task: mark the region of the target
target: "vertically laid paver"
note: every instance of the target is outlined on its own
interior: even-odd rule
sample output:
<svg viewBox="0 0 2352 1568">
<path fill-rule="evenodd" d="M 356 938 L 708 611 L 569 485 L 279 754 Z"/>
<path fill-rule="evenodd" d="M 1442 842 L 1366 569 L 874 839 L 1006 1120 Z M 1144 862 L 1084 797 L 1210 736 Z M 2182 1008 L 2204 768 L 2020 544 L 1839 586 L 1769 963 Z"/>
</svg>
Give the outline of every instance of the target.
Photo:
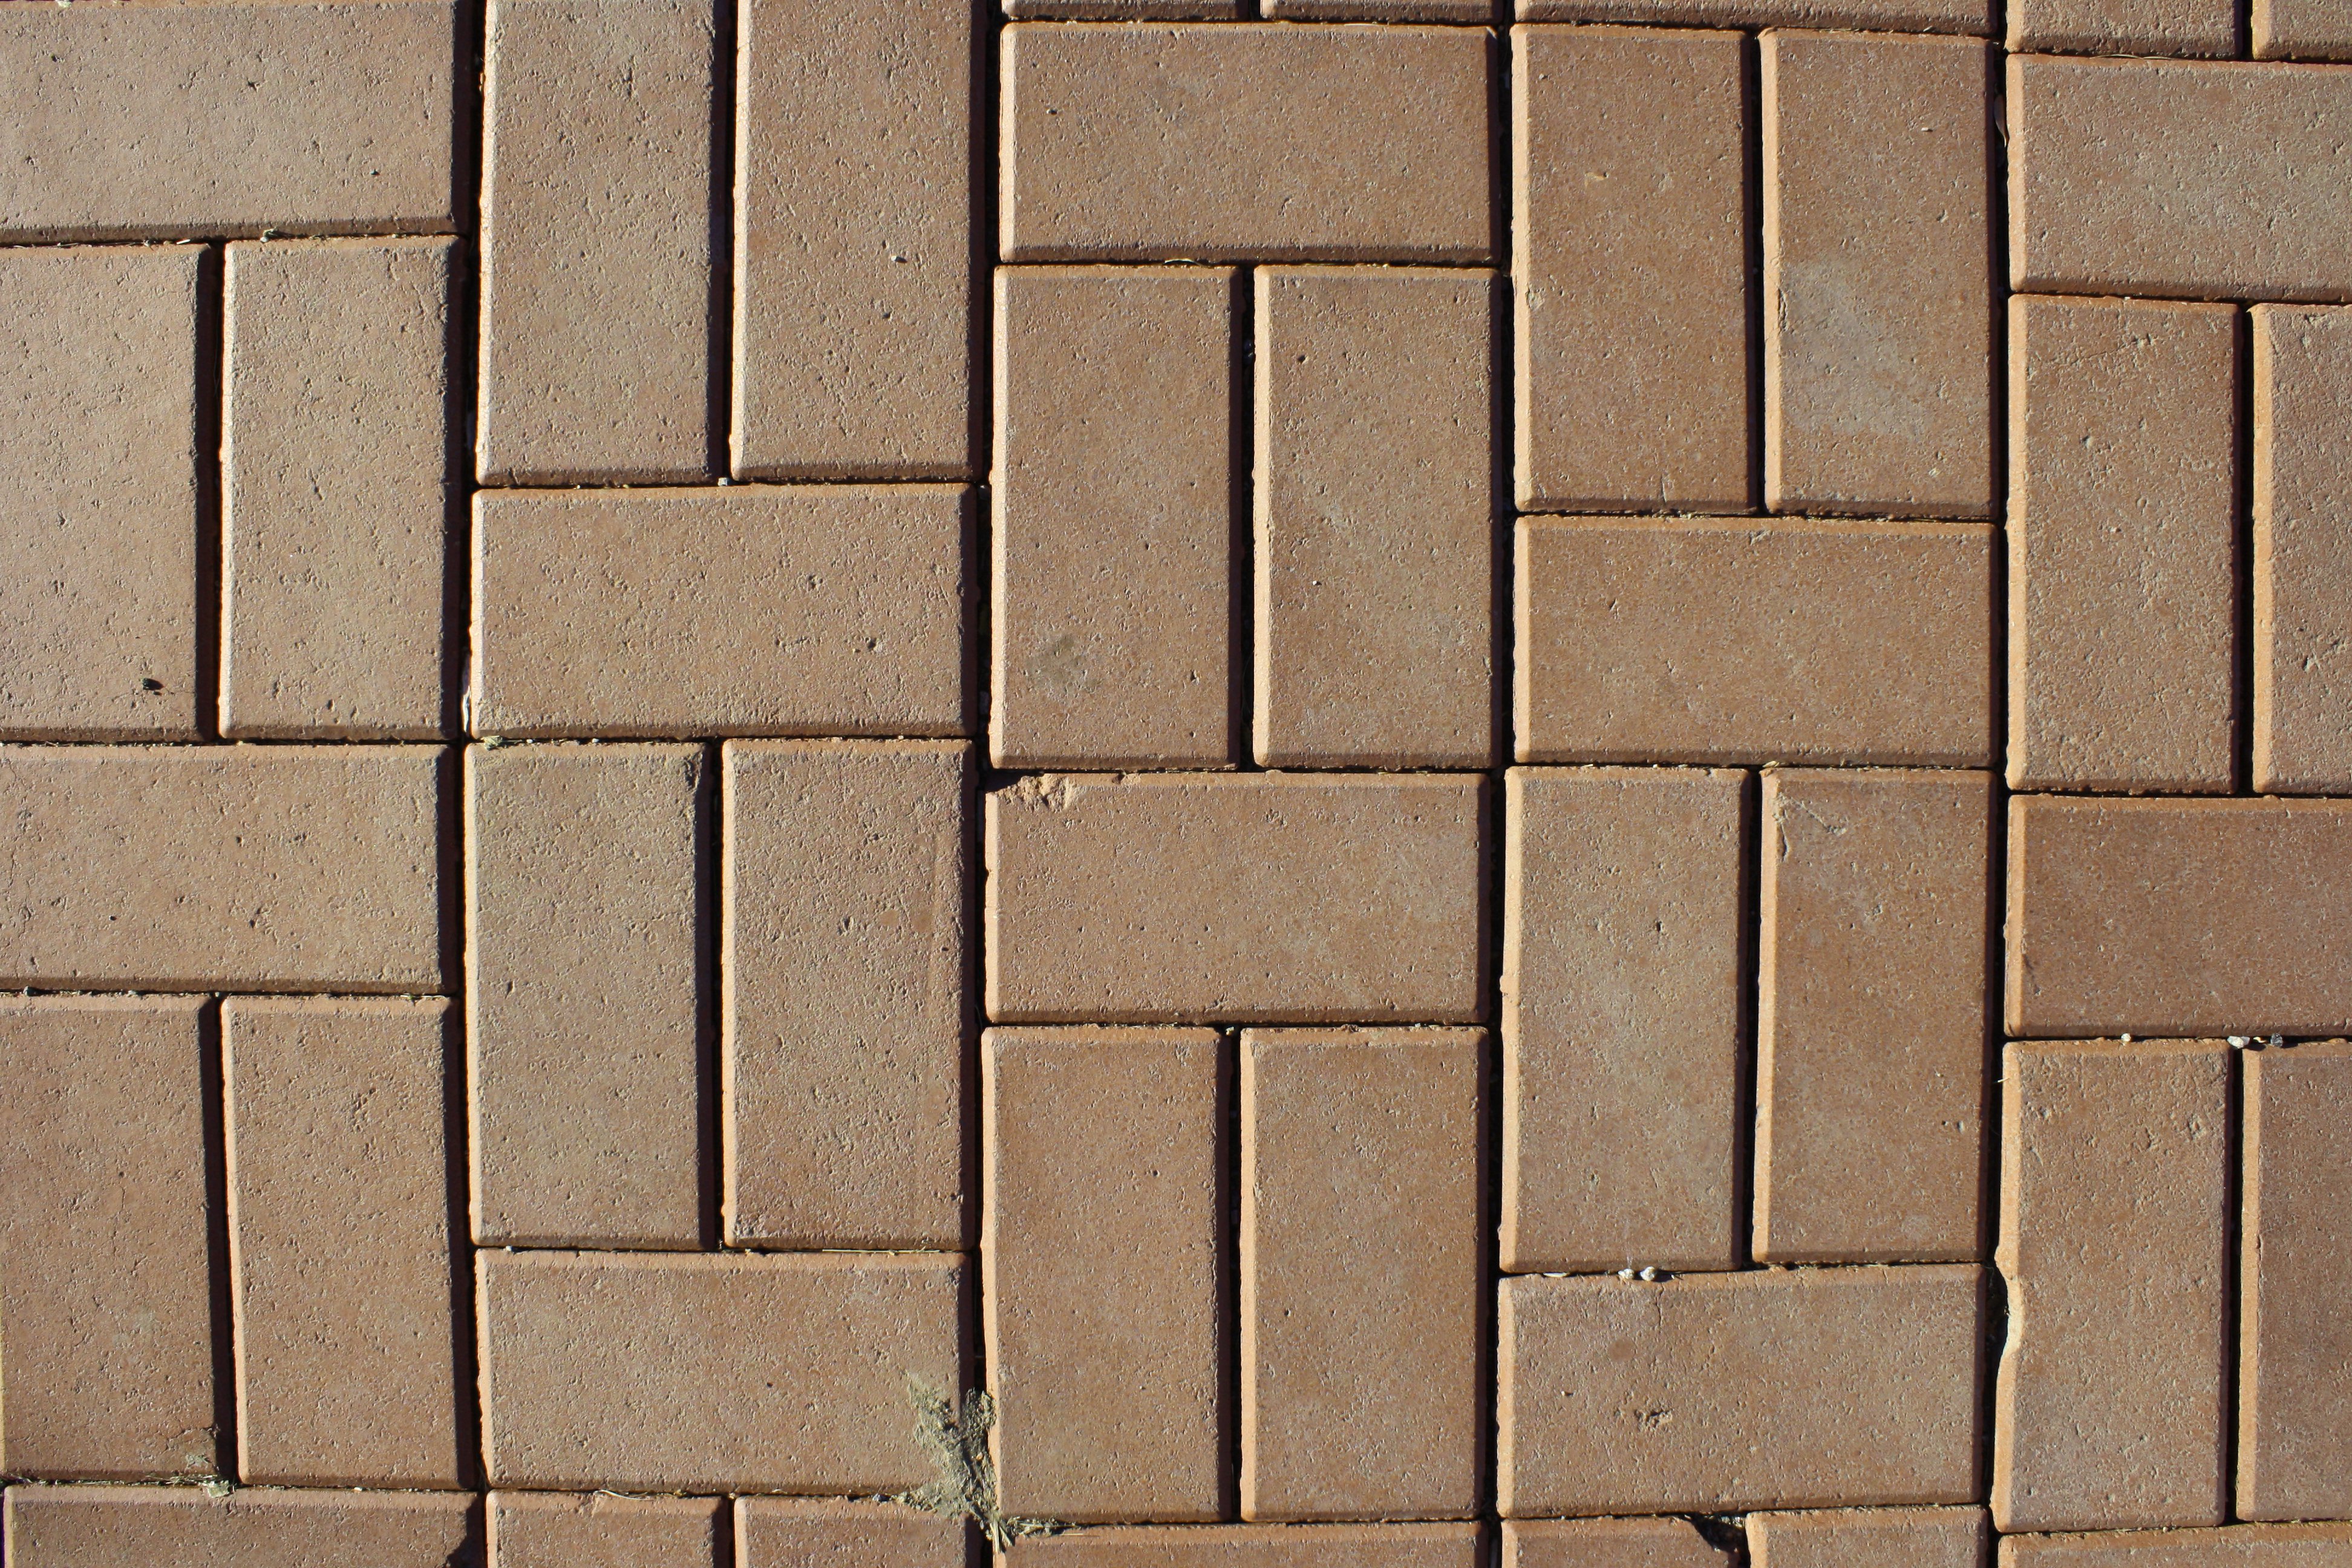
<svg viewBox="0 0 2352 1568">
<path fill-rule="evenodd" d="M 2020 1042 L 2006 1048 L 1999 1265 L 2007 1282 L 2010 1316 L 1996 1397 L 1991 1510 L 2003 1531 L 2221 1524 L 2229 1512 L 2224 1447 L 2230 1273 L 2231 1049 L 2222 1041 Z"/>
<path fill-rule="evenodd" d="M 1984 1279 L 1975 1265 L 1698 1273 L 1654 1282 L 1608 1277 L 1511 1277 L 1501 1281 L 1497 1402 L 1499 1510 L 1507 1518 L 1572 1514 L 1711 1513 L 1775 1508 L 1963 1503 L 1979 1495 L 1979 1418 Z"/>
<path fill-rule="evenodd" d="M 1493 258 L 1495 232 L 1489 202 L 1492 33 L 1476 27 L 1013 22 L 1002 32 L 999 249 L 1005 261 L 1165 260 L 1485 261 Z M 1311 109 L 1314 133 L 1268 136 L 1268 127 Z"/>
<path fill-rule="evenodd" d="M 1477 1023 L 1484 1020 L 1486 779 L 1467 774 L 1146 773 L 1034 776 L 987 795 L 984 823 L 987 1016 L 995 1022 Z"/>
<path fill-rule="evenodd" d="M 443 234 L 458 228 L 455 179 L 469 7 L 451 0 L 316 0 L 290 7 L 267 0 L 233 0 L 218 5 L 15 7 L 0 12 L 0 78 L 8 83 L 12 129 L 21 137 L 0 202 L 0 237 L 8 242 L 389 232 Z"/>
<path fill-rule="evenodd" d="M 721 227 L 713 207 L 718 0 L 488 0 L 483 98 L 477 472 L 483 484 L 674 481 L 701 478 L 711 470 L 716 243 Z"/>
<path fill-rule="evenodd" d="M 2249 1520 L 2338 1519 L 2352 1512 L 2352 1326 L 2341 1306 L 2352 1289 L 2352 1044 L 2340 1039 L 2246 1053 L 2243 1060 L 2243 1169 L 2238 1297 L 2239 1344 L 2234 1516 Z"/>
<path fill-rule="evenodd" d="M 230 1468 L 229 1434 L 218 1431 L 204 1103 L 210 1089 L 203 997 L 0 997 L 0 1185 L 10 1196 L 0 1211 L 0 1331 L 5 1331 L 7 1376 L 0 1384 L 0 1473 L 84 1480 L 210 1476 Z M 37 1562 L 12 1513 L 10 1563 Z"/>
<path fill-rule="evenodd" d="M 1254 755 L 1265 766 L 1477 767 L 1493 762 L 1496 714 L 1494 624 L 1497 512 L 1492 489 L 1496 276 L 1479 269 L 1261 268 L 1255 272 L 1254 602 Z"/>
<path fill-rule="evenodd" d="M 456 241 L 398 239 L 231 244 L 226 252 L 226 373 L 221 404 L 222 610 L 219 722 L 222 734 L 236 738 L 435 739 L 442 732 L 445 582 L 449 534 L 451 329 Z"/>
<path fill-rule="evenodd" d="M 1882 1563 L 1899 1563 L 1909 1568 L 1988 1568 L 1992 1555 L 1992 1537 L 1986 1512 L 1979 1507 L 1958 1508 L 1833 1510 L 1817 1511 L 1750 1513 L 1744 1523 L 1748 1562 L 1754 1568 L 1881 1568 Z"/>
<path fill-rule="evenodd" d="M 1507 781 L 1503 963 L 1500 1268 L 1510 1272 L 1613 1270 L 1620 1268 L 1729 1268 L 1745 1260 L 1738 1163 L 1743 1102 L 1743 841 L 1748 816 L 1747 774 L 1725 769 L 1513 769 Z"/>
<path fill-rule="evenodd" d="M 223 1004 L 229 1258 L 236 1387 L 238 1479 L 254 1484 L 455 1489 L 468 1483 L 471 1467 L 461 1436 L 457 1334 L 458 1194 L 452 1192 L 450 1079 L 457 1060 L 446 999 L 236 997 Z"/>
<path fill-rule="evenodd" d="M 1764 449 L 1765 503 L 1775 511 L 1965 518 L 1990 517 L 1994 506 L 1992 401 L 1993 253 L 1990 228 L 1992 52 L 1979 40 L 1772 31 L 1761 37 Z M 1854 134 L 1862 122 L 1879 127 L 1877 135 Z"/>
<path fill-rule="evenodd" d="M 211 714 L 212 670 L 199 668 L 197 559 L 201 521 L 196 381 L 201 293 L 212 259 L 203 247 L 80 247 L 0 249 L 0 546 L 11 565 L 0 577 L 0 740 L 196 740 Z M 0 29 L 18 27 L 32 13 L 0 14 Z"/>
<path fill-rule="evenodd" d="M 625 1497 L 606 1493 L 498 1491 L 485 1499 L 487 1568 L 717 1568 L 726 1509 L 723 1499 Z"/>
<path fill-rule="evenodd" d="M 1762 784 L 1756 1083 L 1755 1256 L 1767 1262 L 1973 1261 L 1982 1258 L 1987 1238 L 1984 1168 L 1985 1118 L 1991 1066 L 1992 776 L 1956 770 L 1768 771 Z"/>
<path fill-rule="evenodd" d="M 2237 579 L 2236 310 L 2230 305 L 2013 297 L 2009 302 L 2010 410 L 2008 779 L 2012 788 L 2225 793 L 2231 785 L 2234 710 Z"/>
<path fill-rule="evenodd" d="M 965 1239 L 963 1043 L 974 1009 L 970 991 L 973 852 L 970 749 L 963 742 L 730 742 L 722 753 L 719 964 L 722 1215 L 730 1244 L 803 1247 L 959 1247 Z"/>
<path fill-rule="evenodd" d="M 744 1497 L 733 1501 L 733 1568 L 799 1568 L 815 1562 L 886 1562 L 905 1568 L 966 1568 L 971 1527 L 967 1521 L 897 1502 L 858 1500 Z"/>
<path fill-rule="evenodd" d="M 1224 1142 L 1230 1120 L 1223 1037 L 1208 1029 L 995 1029 L 982 1042 L 982 1317 L 988 1384 L 999 1414 L 992 1439 L 1000 1505 L 1009 1513 L 1083 1522 L 1133 1519 L 1217 1520 L 1229 1487 L 1223 1370 L 1232 1355 L 1221 1304 L 1230 1226 Z"/>
<path fill-rule="evenodd" d="M 1748 42 L 1738 33 L 1524 25 L 1511 33 L 1516 496 L 1522 509 L 1548 511 L 1746 511 L 1752 504 L 1747 143 L 1753 132 L 1746 94 Z"/>
<path fill-rule="evenodd" d="M 954 1254 L 636 1254 L 487 1250 L 477 1254 L 476 1296 L 484 1462 L 493 1488 L 627 1492 L 888 1494 L 914 1489 L 936 1479 L 919 1436 L 919 1394 L 961 1386 L 964 1265 Z"/>
<path fill-rule="evenodd" d="M 442 1568 L 473 1557 L 478 1500 L 462 1493 L 242 1489 L 218 1495 L 190 1486 L 19 1486 L 5 1492 L 5 1528 L 11 1568 Z"/>
<path fill-rule="evenodd" d="M 1233 635 L 1237 515 L 1234 471 L 1243 438 L 1235 407 L 1235 274 L 1222 268 L 1001 268 L 996 277 L 990 742 L 1000 767 L 1221 766 L 1237 760 Z"/>
<path fill-rule="evenodd" d="M 1239 1043 L 1240 1512 L 1249 1520 L 1459 1518 L 1477 1510 L 1480 1488 L 1483 1163 L 1480 1144 L 1486 1033 L 1475 1029 L 1258 1030 L 1243 1030 Z"/>
<path fill-rule="evenodd" d="M 748 0 L 737 9 L 731 464 L 736 478 L 961 479 L 971 474 L 975 447 L 973 164 L 975 23 L 981 5 L 901 0 L 845 11 L 781 0 Z"/>
<path fill-rule="evenodd" d="M 1967 522 L 1696 519 L 1522 518 L 1518 522 L 1514 667 L 1517 761 L 1534 762 L 1988 765 L 1992 762 L 1992 530 Z"/>
<path fill-rule="evenodd" d="M 2006 1025 L 2011 1036 L 2328 1035 L 2352 1032 L 2352 954 L 2336 935 L 2352 920 L 2352 804 L 2331 800 L 2136 800 L 2017 796 L 2009 803 Z"/>
<path fill-rule="evenodd" d="M 0 989 L 432 993 L 444 989 L 443 813 L 450 792 L 447 752 L 425 746 L 277 745 L 273 746 L 0 746 Z"/>
<path fill-rule="evenodd" d="M 2352 310 L 2262 305 L 2252 309 L 2252 784 L 2261 793 L 2352 794 L 2352 597 L 2343 565 L 2352 552 L 2352 436 L 2346 410 L 2352 407 Z"/>
<path fill-rule="evenodd" d="M 703 933 L 698 915 L 710 789 L 704 749 L 692 745 L 553 744 L 470 748 L 466 760 L 467 1014 L 473 1239 L 481 1245 L 694 1248 L 704 1242 L 702 1173 Z"/>
</svg>

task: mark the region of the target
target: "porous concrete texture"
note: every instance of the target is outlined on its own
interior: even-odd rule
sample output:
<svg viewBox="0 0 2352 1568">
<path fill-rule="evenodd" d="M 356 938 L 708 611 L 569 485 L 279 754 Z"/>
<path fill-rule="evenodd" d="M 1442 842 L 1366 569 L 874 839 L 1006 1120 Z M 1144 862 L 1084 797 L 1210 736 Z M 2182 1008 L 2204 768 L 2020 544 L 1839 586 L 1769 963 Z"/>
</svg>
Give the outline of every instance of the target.
<svg viewBox="0 0 2352 1568">
<path fill-rule="evenodd" d="M 21 1568 L 2352 1568 L 2352 3 L 2260 0 L 37 0 L 0 9 L 0 1558 Z"/>
</svg>

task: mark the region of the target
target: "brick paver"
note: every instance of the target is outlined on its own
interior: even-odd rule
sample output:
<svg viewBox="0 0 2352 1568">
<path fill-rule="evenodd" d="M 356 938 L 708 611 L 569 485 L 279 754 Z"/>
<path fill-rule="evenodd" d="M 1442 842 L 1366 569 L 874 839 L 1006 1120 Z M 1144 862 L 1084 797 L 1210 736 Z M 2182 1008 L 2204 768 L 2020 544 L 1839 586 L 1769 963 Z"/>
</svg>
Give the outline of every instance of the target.
<svg viewBox="0 0 2352 1568">
<path fill-rule="evenodd" d="M 1690 1520 L 1667 1517 L 1562 1520 L 1506 1520 L 1501 1527 L 1503 1568 L 1727 1568 L 1737 1561 L 1732 1552 L 1708 1540 Z"/>
<path fill-rule="evenodd" d="M 1471 1568 L 1483 1560 L 1480 1530 L 1474 1523 L 1424 1524 L 1265 1526 L 1235 1525 L 1185 1528 L 1118 1528 L 1080 1530 L 1024 1541 L 1004 1560 L 1014 1568 Z"/>
<path fill-rule="evenodd" d="M 811 1563 L 886 1562 L 905 1568 L 963 1568 L 969 1560 L 968 1525 L 961 1521 L 896 1503 L 859 1500 L 740 1498 L 733 1505 L 734 1568 L 797 1568 Z"/>
<path fill-rule="evenodd" d="M 2352 406 L 2352 310 L 2257 306 L 2252 314 L 2252 783 L 2263 793 L 2352 794 L 2352 672 L 2345 667 L 2346 644 L 2352 639 L 2352 604 L 2336 566 L 2352 548 L 2346 519 L 2352 505 L 2352 427 L 2344 410 Z"/>
<path fill-rule="evenodd" d="M 725 1527 L 725 1504 L 715 1499 L 632 1498 L 600 1492 L 592 1494 L 502 1491 L 490 1494 L 485 1504 L 487 1568 L 716 1568 Z"/>
<path fill-rule="evenodd" d="M 1987 1514 L 1979 1508 L 1843 1510 L 1806 1512 L 1757 1512 L 1746 1516 L 1745 1532 L 1751 1568 L 1875 1568 L 1895 1561 L 1922 1568 L 1990 1568 L 1992 1541 Z"/>
<path fill-rule="evenodd" d="M 1999 1552 L 2000 1568 L 2342 1568 L 2352 1562 L 2352 1524 L 2242 1525 L 2219 1529 L 2019 1535 L 2002 1538 Z"/>
<path fill-rule="evenodd" d="M 146 1568 L 167 1562 L 176 1568 L 442 1568 L 468 1557 L 478 1500 L 460 1494 L 248 1489 L 216 1498 L 191 1487 L 18 1485 L 6 1489 L 6 1537 L 13 1568 Z"/>
</svg>

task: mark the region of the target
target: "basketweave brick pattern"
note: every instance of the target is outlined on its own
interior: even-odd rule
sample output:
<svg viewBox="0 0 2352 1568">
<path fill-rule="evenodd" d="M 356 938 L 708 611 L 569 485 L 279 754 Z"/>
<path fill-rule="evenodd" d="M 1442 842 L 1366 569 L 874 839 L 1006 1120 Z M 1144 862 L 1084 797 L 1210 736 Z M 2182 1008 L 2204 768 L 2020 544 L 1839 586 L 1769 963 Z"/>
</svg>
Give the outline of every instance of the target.
<svg viewBox="0 0 2352 1568">
<path fill-rule="evenodd" d="M 2352 1568 L 2352 9 L 2335 0 L 87 0 L 0 6 L 0 1560 L 19 1568 Z"/>
</svg>

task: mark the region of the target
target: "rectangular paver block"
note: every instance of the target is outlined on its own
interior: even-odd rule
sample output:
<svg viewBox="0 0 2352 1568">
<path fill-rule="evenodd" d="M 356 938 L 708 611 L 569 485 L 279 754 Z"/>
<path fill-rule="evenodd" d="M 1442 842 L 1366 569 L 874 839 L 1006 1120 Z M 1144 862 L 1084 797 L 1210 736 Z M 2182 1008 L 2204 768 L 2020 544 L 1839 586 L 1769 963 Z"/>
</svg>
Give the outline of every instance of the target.
<svg viewBox="0 0 2352 1568">
<path fill-rule="evenodd" d="M 202 247 L 104 247 L 0 249 L 0 547 L 10 565 L 0 576 L 0 740 L 194 740 L 210 714 L 213 671 L 198 669 L 199 468 L 196 367 L 201 295 L 213 262 Z M 26 20 L 63 16 L 57 7 L 0 13 L 0 40 Z"/>
<path fill-rule="evenodd" d="M 960 1386 L 963 1265 L 954 1254 L 645 1255 L 548 1252 L 478 1253 L 477 1301 L 486 1464 L 492 1485 L 536 1489 L 880 1494 L 911 1489 L 935 1479 L 918 1438 L 916 1389 Z"/>
<path fill-rule="evenodd" d="M 475 504 L 471 729 L 476 735 L 685 737 L 720 734 L 951 735 L 964 731 L 971 682 L 962 669 L 976 574 L 969 492 L 959 487 L 830 485 L 477 494 Z"/>
<path fill-rule="evenodd" d="M 1229 1237 L 1227 1068 L 1221 1036 L 1206 1029 L 991 1029 L 982 1041 L 982 1308 L 989 1383 L 1000 1417 L 992 1436 L 1001 1506 L 1009 1513 L 1080 1521 L 1123 1519 L 1216 1520 L 1229 1482 L 1222 1389 L 1230 1355 L 1220 1298 Z"/>
<path fill-rule="evenodd" d="M 1522 21 L 1609 21 L 1648 25 L 1751 27 L 1779 26 L 1901 33 L 1910 32 L 1992 35 L 2000 31 L 2001 0 L 1516 0 L 1516 13 Z"/>
<path fill-rule="evenodd" d="M 1486 781 L 1472 775 L 1173 774 L 1040 775 L 989 795 L 986 810 L 987 1013 L 997 1022 L 1481 1022 Z"/>
<path fill-rule="evenodd" d="M 737 10 L 731 465 L 737 478 L 961 479 L 974 464 L 975 263 L 971 191 L 976 5 L 898 0 L 847 10 L 784 0 L 749 0 Z"/>
<path fill-rule="evenodd" d="M 10 1197 L 0 1212 L 0 1331 L 5 1331 L 6 1378 L 0 1384 L 0 1474 L 88 1479 L 206 1476 L 226 1466 L 227 1433 L 217 1432 L 204 1102 L 211 1088 L 203 998 L 191 997 L 0 997 L 0 1186 Z M 10 1523 L 11 1563 L 33 1563 L 19 1521 Z"/>
<path fill-rule="evenodd" d="M 2352 299 L 2352 250 L 2338 240 L 2352 215 L 2352 187 L 2342 179 L 2341 148 L 2352 132 L 2352 70 L 2308 66 L 2015 56 L 2008 63 L 2010 262 L 2012 286 L 2020 290 L 2312 300 Z"/>
<path fill-rule="evenodd" d="M 436 747 L 285 746 L 0 746 L 0 985 L 12 988 L 429 993 L 443 988 L 441 835 L 447 754 Z"/>
<path fill-rule="evenodd" d="M 2000 1266 L 2009 1286 L 2009 1339 L 1999 1370 L 1991 1501 L 1995 1522 L 2005 1531 L 2221 1524 L 2228 1510 L 2223 1438 L 2229 1297 L 2230 1048 L 2221 1041 L 2012 1043 L 2005 1056 Z"/>
<path fill-rule="evenodd" d="M 1515 726 L 1518 762 L 1809 763 L 1988 766 L 1992 757 L 1992 531 L 1977 523 L 1828 521 L 1522 519 L 1517 526 Z"/>
<path fill-rule="evenodd" d="M 436 739 L 444 715 L 444 576 L 450 528 L 450 331 L 455 241 L 403 239 L 232 244 L 226 266 L 226 363 L 221 417 L 223 597 L 219 708 L 222 733 L 241 738 Z"/>
<path fill-rule="evenodd" d="M 483 483 L 647 482 L 703 478 L 712 466 L 715 216 L 714 147 L 715 0 L 488 0 L 483 104 L 478 474 Z"/>
<path fill-rule="evenodd" d="M 1764 774 L 1759 952 L 1755 1256 L 1769 1262 L 1965 1261 L 1983 1257 L 1985 1114 L 1990 1066 L 1992 777 L 1988 773 L 1942 771 L 1777 770 Z"/>
<path fill-rule="evenodd" d="M 1976 1266 L 1930 1266 L 1696 1275 L 1654 1283 L 1607 1278 L 1515 1277 L 1502 1281 L 1497 1404 L 1499 1505 L 1507 1518 L 1552 1514 L 1739 1511 L 1753 1508 L 1958 1503 L 1979 1495 L 1978 1421 L 1983 1279 Z"/>
<path fill-rule="evenodd" d="M 2312 1037 L 2352 1031 L 2352 951 L 2339 937 L 2352 923 L 2352 804 L 2337 801 L 2222 800 L 2083 800 L 2019 796 L 2011 801 L 2008 837 L 2007 1026 L 2012 1036 L 2289 1034 Z"/>
<path fill-rule="evenodd" d="M 711 1498 L 637 1498 L 601 1492 L 592 1494 L 499 1491 L 486 1499 L 487 1568 L 717 1568 L 726 1503 Z"/>
<path fill-rule="evenodd" d="M 1512 1271 L 1733 1268 L 1746 1258 L 1739 1224 L 1738 1143 L 1743 1108 L 1743 839 L 1748 816 L 1747 774 L 1733 770 L 1623 769 L 1514 770 L 1508 774 L 1504 910 L 1501 1268 Z"/>
<path fill-rule="evenodd" d="M 739 1498 L 733 1502 L 733 1568 L 809 1568 L 815 1564 L 888 1563 L 894 1568 L 967 1568 L 970 1528 L 966 1521 L 894 1502 L 828 1499 Z"/>
<path fill-rule="evenodd" d="M 1495 248 L 1489 202 L 1489 74 L 1494 38 L 1485 28 L 1395 26 L 1246 26 L 1138 23 L 1012 24 L 1003 33 L 1000 239 L 1004 260 L 1488 260 Z"/>
<path fill-rule="evenodd" d="M 457 1055 L 445 999 L 239 998 L 223 1004 L 227 1192 L 240 1480 L 268 1485 L 455 1489 L 467 1484 L 471 1465 L 460 1437 L 461 1393 L 456 1372 L 457 1195 L 451 1191 L 449 1083 Z"/>
<path fill-rule="evenodd" d="M 730 1244 L 804 1247 L 959 1247 L 965 1237 L 963 1044 L 974 1007 L 969 986 L 973 854 L 970 749 L 962 742 L 730 742 L 724 751 L 720 883 L 720 1043 L 725 1236 Z"/>
<path fill-rule="evenodd" d="M 1224 1525 L 1085 1529 L 1022 1540 L 1003 1560 L 1013 1568 L 1474 1568 L 1484 1560 L 1480 1526 L 1470 1522 L 1410 1524 Z"/>
<path fill-rule="evenodd" d="M 1240 1041 L 1240 1510 L 1248 1520 L 1457 1518 L 1475 1513 L 1480 1499 L 1483 1162 L 1479 1141 L 1486 1033 L 1477 1029 L 1244 1030 Z"/>
<path fill-rule="evenodd" d="M 395 1491 L 240 1489 L 220 1498 L 185 1486 L 12 1486 L 5 1498 L 6 1535 L 11 1568 L 442 1568 L 473 1560 L 476 1500 L 466 1494 Z"/>
<path fill-rule="evenodd" d="M 2009 783 L 2016 789 L 2227 792 L 2231 783 L 2237 552 L 2236 311 L 2231 306 L 2016 297 L 2010 300 Z"/>
<path fill-rule="evenodd" d="M 1236 759 L 1233 614 L 1238 518 L 1234 471 L 1245 437 L 1235 414 L 1235 274 L 1224 268 L 1003 268 L 996 273 L 991 744 L 998 766 L 1220 766 Z"/>
<path fill-rule="evenodd" d="M 1503 1568 L 1732 1568 L 1734 1554 L 1713 1543 L 1688 1520 L 1670 1516 L 1559 1520 L 1505 1520 L 1501 1528 Z"/>
<path fill-rule="evenodd" d="M 1989 1568 L 1993 1541 L 1985 1510 L 1974 1508 L 1844 1510 L 1801 1512 L 1759 1512 L 1747 1515 L 1745 1531 L 1750 1568 L 1877 1568 L 1895 1563 L 1908 1568 Z"/>
<path fill-rule="evenodd" d="M 291 5 L 261 0 L 194 5 L 13 6 L 0 12 L 0 80 L 7 81 L 12 121 L 11 180 L 0 195 L 0 235 L 10 240 L 397 232 L 446 234 L 456 228 L 453 142 L 467 8 L 450 0 L 311 0 Z"/>
<path fill-rule="evenodd" d="M 481 1245 L 698 1247 L 705 1236 L 700 1168 L 703 944 L 696 916 L 710 805 L 708 760 L 701 746 L 546 744 L 468 750 L 466 765 L 467 1000 L 473 1237 Z"/>
<path fill-rule="evenodd" d="M 1497 528 L 1493 480 L 1496 275 L 1470 269 L 1271 268 L 1255 270 L 1255 757 L 1264 766 L 1482 767 L 1495 752 L 1494 575 Z"/>
<path fill-rule="evenodd" d="M 1992 52 L 1976 40 L 1773 31 L 1761 37 L 1764 493 L 1773 510 L 1986 518 L 1994 507 L 1992 396 L 1993 263 L 1990 232 Z"/>
<path fill-rule="evenodd" d="M 2352 594 L 2344 567 L 2352 553 L 2352 310 L 2258 306 L 2252 310 L 2252 787 L 2263 793 L 2347 794 L 2352 791 Z"/>
<path fill-rule="evenodd" d="M 2244 1056 L 2244 1164 L 2238 1297 L 2240 1343 L 2235 1515 L 2256 1520 L 2339 1518 L 2352 1512 L 2352 1320 L 2344 1310 L 2352 1294 L 2352 1043 L 2336 1039 Z"/>
<path fill-rule="evenodd" d="M 2293 58 L 2343 61 L 2352 58 L 2352 8 L 2342 0 L 2251 0 L 2248 17 L 2252 56 L 2259 60 Z"/>
<path fill-rule="evenodd" d="M 1512 196 L 1517 501 L 1529 510 L 1745 511 L 1751 504 L 1747 142 L 1753 131 L 1744 93 L 1746 41 L 1736 33 L 1524 26 L 1512 32 Z"/>
<path fill-rule="evenodd" d="M 2238 8 L 2223 0 L 2017 0 L 2010 8 L 2006 41 L 2009 50 L 2116 56 L 2230 57 L 2239 50 Z"/>
<path fill-rule="evenodd" d="M 2250 1524 L 2210 1529 L 2007 1535 L 2000 1541 L 1999 1568 L 2344 1568 L 2352 1563 L 2352 1523 Z"/>
</svg>

